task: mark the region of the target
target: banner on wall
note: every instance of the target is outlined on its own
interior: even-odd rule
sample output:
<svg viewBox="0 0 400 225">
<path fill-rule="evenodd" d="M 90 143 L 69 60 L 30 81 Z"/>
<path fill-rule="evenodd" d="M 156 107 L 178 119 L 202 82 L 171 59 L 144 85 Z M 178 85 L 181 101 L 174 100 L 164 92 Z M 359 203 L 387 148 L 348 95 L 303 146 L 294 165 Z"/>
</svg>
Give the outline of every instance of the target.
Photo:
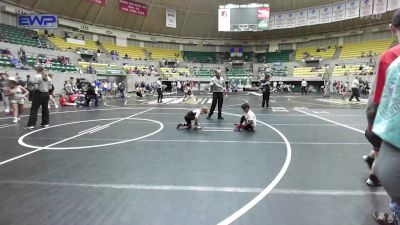
<svg viewBox="0 0 400 225">
<path fill-rule="evenodd" d="M 400 1 L 398 0 L 388 0 L 387 11 L 390 11 L 400 9 Z"/>
<path fill-rule="evenodd" d="M 309 8 L 308 9 L 307 21 L 307 25 L 314 25 L 319 24 L 320 11 L 320 7 L 311 7 Z"/>
<path fill-rule="evenodd" d="M 104 6 L 105 6 L 106 2 L 106 0 L 88 0 L 92 3 L 99 4 L 99 5 Z"/>
<path fill-rule="evenodd" d="M 376 0 L 374 1 L 373 14 L 381 14 L 386 12 L 387 10 L 387 0 Z"/>
<path fill-rule="evenodd" d="M 306 26 L 307 24 L 307 9 L 300 9 L 296 14 L 296 27 Z"/>
<path fill-rule="evenodd" d="M 120 11 L 125 12 L 126 12 L 141 16 L 147 16 L 148 9 L 146 4 L 144 4 L 137 2 L 133 0 L 119 0 L 119 7 Z"/>
<path fill-rule="evenodd" d="M 332 21 L 332 4 L 329 4 L 321 6 L 320 11 L 320 16 L 319 22 L 320 24 L 329 23 Z"/>
<path fill-rule="evenodd" d="M 58 28 L 58 16 L 55 14 L 18 14 L 17 17 L 17 26 L 18 28 L 37 29 L 54 29 Z"/>
<path fill-rule="evenodd" d="M 275 16 L 274 14 L 270 14 L 269 20 L 268 23 L 269 30 L 274 30 L 275 28 Z"/>
<path fill-rule="evenodd" d="M 296 19 L 297 11 L 293 10 L 295 11 L 288 11 L 286 15 L 287 22 L 287 26 L 285 27 L 289 28 L 293 28 L 296 27 Z"/>
<path fill-rule="evenodd" d="M 230 9 L 219 9 L 218 12 L 218 31 L 229 31 L 231 30 L 230 17 Z"/>
<path fill-rule="evenodd" d="M 360 17 L 364 17 L 372 15 L 373 11 L 373 0 L 361 0 L 360 11 Z M 376 1 L 378 0 L 374 0 Z"/>
<path fill-rule="evenodd" d="M 333 4 L 332 15 L 332 22 L 335 22 L 345 20 L 346 14 L 346 2 L 344 1 L 340 1 L 342 2 L 337 2 Z"/>
<path fill-rule="evenodd" d="M 275 29 L 282 29 L 286 28 L 287 23 L 286 14 L 284 12 L 280 12 L 275 15 Z"/>
<path fill-rule="evenodd" d="M 347 0 L 346 3 L 346 19 L 358 18 L 360 14 L 360 0 Z"/>
<path fill-rule="evenodd" d="M 270 12 L 270 8 L 269 6 L 267 7 L 261 7 L 257 9 L 257 29 L 260 30 L 267 30 L 269 26 L 268 27 L 269 22 Z"/>
<path fill-rule="evenodd" d="M 172 9 L 166 9 L 166 27 L 176 28 L 176 10 Z"/>
</svg>

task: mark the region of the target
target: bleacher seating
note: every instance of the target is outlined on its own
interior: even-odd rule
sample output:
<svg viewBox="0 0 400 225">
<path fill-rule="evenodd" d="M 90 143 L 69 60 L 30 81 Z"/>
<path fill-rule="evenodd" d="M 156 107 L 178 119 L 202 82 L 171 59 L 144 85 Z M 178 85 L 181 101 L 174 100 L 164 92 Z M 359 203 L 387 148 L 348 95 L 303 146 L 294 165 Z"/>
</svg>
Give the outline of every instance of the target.
<svg viewBox="0 0 400 225">
<path fill-rule="evenodd" d="M 332 59 L 335 53 L 336 49 L 335 47 L 331 46 L 329 47 L 327 47 L 325 51 L 323 50 L 318 51 L 318 49 L 314 47 L 310 48 L 300 48 L 296 50 L 296 61 L 300 61 L 303 60 L 304 54 L 304 53 L 308 53 L 310 56 L 311 57 L 317 59 Z"/>
<path fill-rule="evenodd" d="M 294 68 L 293 71 L 293 76 L 295 77 L 312 76 L 323 76 L 326 71 L 326 69 L 327 68 L 323 67 L 319 69 L 316 69 L 312 67 L 305 67 L 301 68 Z"/>
<path fill-rule="evenodd" d="M 41 56 L 37 57 L 33 56 L 27 56 L 27 64 L 33 68 L 35 68 L 38 64 L 43 65 L 46 70 L 52 71 L 71 72 L 77 72 L 78 69 L 77 69 L 75 65 L 68 63 L 64 64 L 59 62 L 57 58 L 48 58 Z M 46 63 L 47 60 L 47 58 L 50 63 Z"/>
<path fill-rule="evenodd" d="M 92 66 L 96 74 L 105 75 L 123 75 L 125 74 L 124 70 L 120 67 L 119 67 L 114 64 L 95 63 L 84 62 L 82 61 L 83 62 L 78 62 L 78 64 L 82 69 L 83 70 L 88 72 L 88 69 L 90 65 Z"/>
<path fill-rule="evenodd" d="M 361 74 L 363 70 L 359 70 L 362 65 L 356 64 L 349 64 L 351 65 L 339 66 L 335 66 L 333 72 L 332 71 L 332 76 L 337 76 L 354 75 L 361 75 Z M 366 70 L 367 74 L 370 74 L 374 72 L 374 68 L 369 66 L 366 66 Z"/>
<path fill-rule="evenodd" d="M 151 58 L 155 60 L 168 59 L 176 59 L 182 61 L 183 61 L 182 52 L 178 50 L 169 49 L 151 48 L 146 48 L 146 49 L 150 54 L 151 52 Z"/>
<path fill-rule="evenodd" d="M 0 56 L 0 67 L 6 68 L 8 67 L 12 68 L 10 67 L 16 67 L 10 63 L 10 58 L 6 57 L 4 57 Z"/>
<path fill-rule="evenodd" d="M 287 76 L 288 74 L 287 68 L 283 67 L 274 67 L 270 68 L 272 69 L 272 75 L 275 76 Z"/>
<path fill-rule="evenodd" d="M 25 29 L 20 29 L 13 26 L 6 25 L 4 24 L 0 24 L 1 35 L 2 35 L 4 39 L 8 40 L 9 43 L 28 46 L 35 47 L 47 48 L 47 42 L 39 38 L 37 33 L 36 32 L 36 31 Z"/>
<path fill-rule="evenodd" d="M 201 52 L 185 51 L 184 53 L 184 57 L 187 62 L 191 62 L 206 63 L 216 63 L 216 53 L 212 52 Z"/>
<path fill-rule="evenodd" d="M 187 68 L 171 68 L 163 67 L 159 70 L 165 75 L 163 76 L 175 77 L 179 77 L 180 75 L 181 74 L 189 76 L 191 75 L 189 69 Z"/>
<path fill-rule="evenodd" d="M 392 45 L 393 41 L 392 39 L 387 39 L 385 40 L 377 40 L 364 42 L 344 44 L 342 47 L 341 53 L 340 55 L 340 59 L 344 59 L 359 58 L 363 56 L 366 57 L 371 53 L 373 55 L 379 55 L 389 48 Z"/>
<path fill-rule="evenodd" d="M 85 49 L 95 51 L 99 48 L 98 47 L 95 42 L 96 41 L 90 40 L 85 39 L 85 45 L 75 44 L 66 42 L 61 36 L 57 36 L 56 34 L 56 36 L 52 38 L 48 38 L 48 40 L 54 44 L 55 46 L 61 50 L 66 50 L 70 49 L 76 51 L 74 50 Z"/>
<path fill-rule="evenodd" d="M 232 69 L 226 72 L 228 78 L 231 79 L 241 78 L 245 77 L 249 77 L 249 73 L 242 69 Z"/>
<path fill-rule="evenodd" d="M 258 64 L 259 63 L 265 63 L 282 62 L 289 62 L 290 60 L 290 55 L 292 52 L 292 50 L 283 50 L 276 52 L 260 53 L 256 55 Z"/>
<path fill-rule="evenodd" d="M 211 77 L 213 73 L 209 70 L 207 69 L 203 69 L 195 71 L 195 76 L 200 77 Z"/>
<path fill-rule="evenodd" d="M 253 53 L 251 52 L 244 52 L 243 55 L 243 57 L 242 57 L 245 62 L 251 62 L 253 59 Z"/>
<path fill-rule="evenodd" d="M 143 59 L 143 61 L 146 57 L 145 54 L 140 46 L 130 46 L 124 47 L 118 46 L 113 43 L 109 43 L 105 42 L 106 43 L 102 43 L 102 45 L 108 52 L 109 53 L 113 50 L 118 52 L 120 57 L 120 58 L 124 58 L 125 54 L 127 54 L 130 58 L 135 59 Z"/>
</svg>

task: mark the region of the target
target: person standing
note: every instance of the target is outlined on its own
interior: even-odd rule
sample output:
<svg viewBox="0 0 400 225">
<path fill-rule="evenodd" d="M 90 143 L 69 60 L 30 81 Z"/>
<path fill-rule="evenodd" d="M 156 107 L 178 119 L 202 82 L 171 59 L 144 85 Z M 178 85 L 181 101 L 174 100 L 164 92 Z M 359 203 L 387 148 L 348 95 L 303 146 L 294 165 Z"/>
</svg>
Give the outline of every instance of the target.
<svg viewBox="0 0 400 225">
<path fill-rule="evenodd" d="M 307 95 L 307 88 L 308 84 L 306 80 L 305 82 L 304 78 L 301 83 L 302 92 L 302 96 L 303 94 Z"/>
<path fill-rule="evenodd" d="M 3 73 L 1 74 L 0 75 L 0 100 L 3 101 L 4 109 L 4 111 L 7 115 L 10 111 L 9 97 L 5 95 L 8 90 L 8 75 L 4 73 Z"/>
<path fill-rule="evenodd" d="M 34 85 L 31 79 L 30 75 L 27 75 L 27 78 L 25 84 L 26 84 L 26 88 L 29 92 L 28 100 L 31 102 L 32 101 L 33 93 L 33 89 Z"/>
<path fill-rule="evenodd" d="M 54 94 L 55 89 L 53 84 L 48 84 L 50 85 L 49 88 L 49 102 L 48 106 L 49 110 L 51 107 L 51 103 L 53 103 L 55 108 L 57 109 L 58 107 L 57 103 L 54 98 L 55 95 Z M 51 80 L 53 79 L 53 75 L 52 74 L 48 74 L 48 76 Z"/>
<path fill-rule="evenodd" d="M 364 159 L 368 159 L 367 163 L 372 166 L 371 174 L 375 175 L 380 181 L 382 185 L 386 190 L 391 198 L 390 208 L 395 214 L 389 214 L 382 212 L 375 212 L 373 215 L 376 221 L 381 224 L 387 224 L 389 217 L 392 221 L 394 216 L 397 222 L 391 224 L 400 224 L 400 193 L 399 189 L 400 181 L 400 146 L 398 142 L 399 111 L 396 107 L 396 100 L 399 96 L 399 89 L 394 88 L 399 86 L 399 63 L 398 58 L 400 55 L 400 44 L 386 51 L 380 56 L 379 65 L 375 82 L 372 88 L 366 112 L 368 124 L 366 131 L 366 137 L 370 137 L 369 140 L 373 146 L 373 149 L 369 155 L 364 156 Z M 392 19 L 391 30 L 400 42 L 400 10 L 397 10 L 393 15 Z"/>
<path fill-rule="evenodd" d="M 265 75 L 265 79 L 261 81 L 261 89 L 263 94 L 262 107 L 263 109 L 266 105 L 266 108 L 269 108 L 269 102 L 271 90 L 270 82 L 271 76 L 269 75 Z"/>
<path fill-rule="evenodd" d="M 356 77 L 352 82 L 351 86 L 352 90 L 352 94 L 349 100 L 350 102 L 355 97 L 358 102 L 360 101 L 359 98 L 359 88 L 360 84 L 358 78 L 358 76 L 356 76 Z"/>
<path fill-rule="evenodd" d="M 18 81 L 14 78 L 11 77 L 9 80 L 9 88 L 7 92 L 7 96 L 9 97 L 11 107 L 12 107 L 13 114 L 14 120 L 13 118 L 13 123 L 17 123 L 20 119 L 24 106 L 24 101 L 26 97 L 29 93 L 23 86 L 18 85 Z"/>
<path fill-rule="evenodd" d="M 157 87 L 158 100 L 157 103 L 162 103 L 163 95 L 163 89 L 162 82 L 162 78 L 159 78 L 156 83 Z"/>
<path fill-rule="evenodd" d="M 30 114 L 27 126 L 24 128 L 32 129 L 36 126 L 37 118 L 38 111 L 41 106 L 42 109 L 42 120 L 41 127 L 49 127 L 49 112 L 48 108 L 49 96 L 49 86 L 51 85 L 52 81 L 44 71 L 43 67 L 39 66 L 36 70 L 38 74 L 34 78 L 34 89 L 32 105 L 30 110 Z"/>
<path fill-rule="evenodd" d="M 210 83 L 212 90 L 213 94 L 213 98 L 211 108 L 208 116 L 207 119 L 209 119 L 211 118 L 218 103 L 218 119 L 223 120 L 222 113 L 223 99 L 223 95 L 225 83 L 224 79 L 222 78 L 220 73 L 217 72 L 215 76 L 212 79 L 211 83 Z"/>
</svg>

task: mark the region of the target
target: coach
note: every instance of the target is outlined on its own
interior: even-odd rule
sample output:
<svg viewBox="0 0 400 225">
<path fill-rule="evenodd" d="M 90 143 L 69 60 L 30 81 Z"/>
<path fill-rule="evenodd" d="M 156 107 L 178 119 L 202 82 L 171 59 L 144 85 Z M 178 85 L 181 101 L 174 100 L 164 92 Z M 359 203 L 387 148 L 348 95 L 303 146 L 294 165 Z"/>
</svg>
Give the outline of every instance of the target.
<svg viewBox="0 0 400 225">
<path fill-rule="evenodd" d="M 213 99 L 210 111 L 208 116 L 207 119 L 210 119 L 213 114 L 216 107 L 218 101 L 218 119 L 223 120 L 222 113 L 223 99 L 223 95 L 225 83 L 224 79 L 221 76 L 221 72 L 219 71 L 217 71 L 215 76 L 212 79 L 211 84 L 210 82 L 211 89 L 213 93 Z"/>
</svg>

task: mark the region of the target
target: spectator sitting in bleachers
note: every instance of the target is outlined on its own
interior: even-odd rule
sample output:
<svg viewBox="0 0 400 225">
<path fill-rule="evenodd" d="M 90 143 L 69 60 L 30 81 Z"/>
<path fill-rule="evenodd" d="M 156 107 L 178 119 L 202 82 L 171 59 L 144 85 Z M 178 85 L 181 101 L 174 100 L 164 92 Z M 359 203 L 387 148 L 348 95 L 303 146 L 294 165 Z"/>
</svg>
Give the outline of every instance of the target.
<svg viewBox="0 0 400 225">
<path fill-rule="evenodd" d="M 22 47 L 21 47 L 19 51 L 18 50 L 18 55 L 20 60 L 22 63 L 26 63 L 27 59 L 26 54 Z"/>
<path fill-rule="evenodd" d="M 1 34 L 0 35 L 0 42 L 9 42 L 8 39 Z"/>
<path fill-rule="evenodd" d="M 124 59 L 129 59 L 129 57 L 127 53 L 126 53 L 124 57 Z"/>
</svg>

